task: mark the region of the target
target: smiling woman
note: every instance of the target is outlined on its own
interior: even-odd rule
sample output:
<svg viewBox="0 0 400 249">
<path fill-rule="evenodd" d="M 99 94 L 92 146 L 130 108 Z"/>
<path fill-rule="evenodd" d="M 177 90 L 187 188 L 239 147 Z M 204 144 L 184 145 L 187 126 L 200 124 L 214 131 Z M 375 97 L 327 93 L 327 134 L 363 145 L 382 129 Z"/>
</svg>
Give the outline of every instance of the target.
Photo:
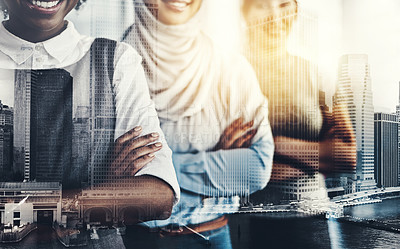
<svg viewBox="0 0 400 249">
<path fill-rule="evenodd" d="M 7 169 L 16 173 L 16 177 L 4 178 L 0 172 L 0 182 L 15 181 L 57 182 L 62 184 L 63 197 L 78 196 L 91 203 L 89 196 L 97 196 L 96 191 L 101 190 L 104 195 L 106 203 L 115 203 L 115 210 L 133 206 L 139 210 L 135 212 L 125 212 L 124 215 L 109 217 L 107 221 L 122 224 L 140 220 L 165 219 L 170 215 L 173 204 L 179 200 L 179 189 L 173 167 L 171 151 L 165 141 L 153 103 L 150 98 L 140 57 L 129 45 L 106 39 L 97 39 L 80 34 L 75 28 L 72 22 L 65 20 L 65 16 L 84 1 L 74 0 L 2 0 L 1 3 L 9 18 L 0 23 L 0 67 L 1 71 L 0 90 L 0 99 L 4 101 L 4 96 L 14 96 L 6 100 L 12 103 L 15 110 L 11 118 L 11 123 L 18 124 L 10 128 L 15 136 L 26 141 L 20 143 L 15 139 L 7 144 L 11 154 L 10 158 L 19 157 L 28 152 L 30 156 L 24 169 L 22 160 L 14 165 L 12 159 L 7 161 Z M 126 202 L 122 206 L 117 200 L 122 197 Z M 86 216 L 82 213 L 80 218 L 87 222 Z M 29 114 L 24 110 L 33 110 Z M 61 222 L 57 217 L 54 221 Z"/>
<path fill-rule="evenodd" d="M 170 25 L 176 25 L 184 23 L 188 21 L 199 9 L 202 1 L 200 0 L 145 0 L 145 4 L 157 4 L 158 8 L 158 12 L 153 14 L 158 14 L 158 20 L 165 24 Z"/>
</svg>

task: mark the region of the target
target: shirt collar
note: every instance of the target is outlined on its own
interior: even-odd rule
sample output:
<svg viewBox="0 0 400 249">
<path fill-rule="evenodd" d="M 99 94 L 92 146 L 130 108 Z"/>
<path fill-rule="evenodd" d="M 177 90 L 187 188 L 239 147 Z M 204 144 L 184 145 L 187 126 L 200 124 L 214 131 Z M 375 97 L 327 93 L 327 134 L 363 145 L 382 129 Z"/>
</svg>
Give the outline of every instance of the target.
<svg viewBox="0 0 400 249">
<path fill-rule="evenodd" d="M 50 39 L 43 42 L 36 43 L 32 43 L 24 40 L 16 36 L 8 31 L 4 26 L 4 22 L 0 27 L 0 51 L 10 57 L 16 64 L 21 65 L 31 57 L 34 52 L 34 48 L 38 45 L 42 45 L 45 49 L 48 54 L 54 58 L 60 63 L 69 55 L 78 44 L 80 39 L 80 35 L 75 28 L 72 22 L 67 22 L 67 26 L 65 30 L 60 34 Z"/>
<path fill-rule="evenodd" d="M 0 51 L 2 52 L 11 58 L 15 63 L 19 65 L 25 62 L 33 53 L 33 44 L 18 37 L 9 32 L 4 26 L 4 21 L 0 27 Z"/>
<path fill-rule="evenodd" d="M 46 51 L 60 63 L 64 61 L 66 57 L 70 55 L 79 42 L 81 37 L 81 36 L 75 28 L 72 22 L 68 22 L 67 27 L 61 34 L 48 40 L 43 42 L 44 47 Z"/>
</svg>

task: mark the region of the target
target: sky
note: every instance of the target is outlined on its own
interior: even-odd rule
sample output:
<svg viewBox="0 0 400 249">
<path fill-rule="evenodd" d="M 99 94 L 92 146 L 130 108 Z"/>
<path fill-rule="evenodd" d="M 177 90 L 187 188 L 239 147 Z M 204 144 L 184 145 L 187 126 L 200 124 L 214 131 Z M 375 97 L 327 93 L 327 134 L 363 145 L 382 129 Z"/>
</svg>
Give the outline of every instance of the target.
<svg viewBox="0 0 400 249">
<path fill-rule="evenodd" d="M 398 15 L 400 8 L 400 1 L 396 0 L 343 0 L 343 53 L 363 53 L 368 54 L 371 72 L 372 87 L 375 111 L 394 112 L 399 100 L 400 62 L 400 15 Z"/>
<path fill-rule="evenodd" d="M 394 112 L 399 100 L 400 62 L 400 15 L 398 15 L 400 8 L 400 0 L 299 0 L 308 7 L 313 6 L 317 11 L 319 19 L 319 30 L 320 54 L 319 61 L 320 71 L 323 76 L 322 85 L 330 92 L 334 91 L 334 87 L 337 80 L 337 63 L 341 55 L 346 54 L 367 54 L 369 57 L 374 107 L 376 112 L 385 112 L 389 113 Z"/>
</svg>

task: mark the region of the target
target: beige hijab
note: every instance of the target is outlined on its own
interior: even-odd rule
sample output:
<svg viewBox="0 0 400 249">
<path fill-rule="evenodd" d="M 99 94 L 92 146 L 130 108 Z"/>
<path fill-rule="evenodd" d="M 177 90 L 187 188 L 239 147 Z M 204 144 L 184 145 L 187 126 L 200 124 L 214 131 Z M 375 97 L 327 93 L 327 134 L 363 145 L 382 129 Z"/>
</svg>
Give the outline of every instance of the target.
<svg viewBox="0 0 400 249">
<path fill-rule="evenodd" d="M 204 11 L 204 2 L 196 15 L 190 19 L 187 23 L 179 25 L 166 25 L 160 22 L 155 18 L 141 0 L 135 6 L 135 22 L 126 34 L 124 40 L 136 48 L 136 49 L 143 58 L 143 64 L 147 75 L 150 92 L 160 117 L 171 120 L 177 120 L 183 117 L 191 116 L 201 110 L 207 102 L 213 83 L 218 82 L 220 77 L 220 72 L 216 69 L 220 68 L 221 62 L 216 55 L 215 49 L 210 40 L 203 32 L 200 27 L 200 21 Z"/>
</svg>

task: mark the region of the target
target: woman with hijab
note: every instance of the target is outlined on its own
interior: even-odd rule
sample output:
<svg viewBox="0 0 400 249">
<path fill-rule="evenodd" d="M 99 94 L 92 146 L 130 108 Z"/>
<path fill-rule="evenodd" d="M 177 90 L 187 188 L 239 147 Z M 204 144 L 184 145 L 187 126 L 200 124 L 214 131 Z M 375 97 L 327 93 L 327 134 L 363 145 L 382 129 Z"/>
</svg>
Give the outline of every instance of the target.
<svg viewBox="0 0 400 249">
<path fill-rule="evenodd" d="M 181 202 L 173 208 L 171 219 L 144 223 L 152 230 L 160 231 L 162 238 L 155 233 L 144 232 L 140 229 L 130 232 L 126 239 L 127 244 L 133 243 L 141 248 L 231 248 L 229 231 L 224 213 L 237 211 L 239 204 L 239 196 L 246 197 L 250 194 L 265 187 L 270 177 L 274 146 L 269 122 L 267 101 L 261 92 L 255 73 L 249 63 L 241 55 L 228 53 L 216 46 L 212 40 L 203 32 L 200 22 L 207 0 L 149 0 L 135 2 L 135 22 L 127 31 L 123 40 L 134 46 L 142 57 L 151 95 L 156 107 L 167 141 L 173 152 L 173 160 L 181 190 Z"/>
</svg>

